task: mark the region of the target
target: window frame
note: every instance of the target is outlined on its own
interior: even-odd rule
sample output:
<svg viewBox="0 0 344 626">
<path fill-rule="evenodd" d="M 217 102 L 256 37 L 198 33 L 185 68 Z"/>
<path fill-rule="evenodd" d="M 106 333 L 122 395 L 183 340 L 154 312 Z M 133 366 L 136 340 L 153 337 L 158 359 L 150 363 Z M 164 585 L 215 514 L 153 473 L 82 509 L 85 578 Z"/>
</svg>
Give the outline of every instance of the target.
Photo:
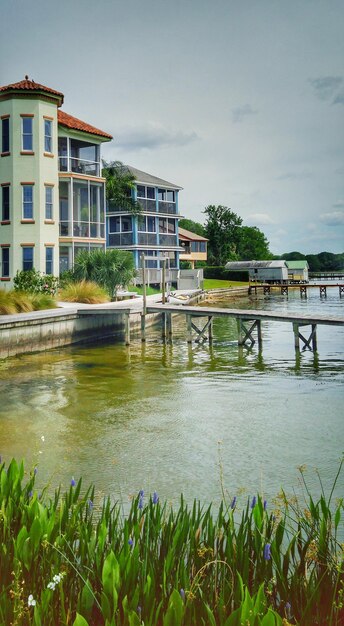
<svg viewBox="0 0 344 626">
<path fill-rule="evenodd" d="M 48 275 L 53 275 L 54 254 L 54 247 L 52 246 L 45 246 L 45 274 Z M 51 257 L 52 258 L 48 259 L 48 253 L 50 254 L 51 252 Z M 47 270 L 49 265 L 51 271 Z"/>
<path fill-rule="evenodd" d="M 1 203 L 2 217 L 1 221 L 4 222 L 9 222 L 10 220 L 10 184 L 3 184 L 5 185 L 1 185 L 2 193 L 2 199 Z M 8 196 L 6 200 L 8 201 L 6 202 L 5 203 L 4 191 L 7 190 Z"/>
<path fill-rule="evenodd" d="M 53 152 L 53 120 L 52 120 L 48 118 L 44 117 L 44 152 L 48 154 L 52 154 Z M 50 129 L 50 133 L 49 135 L 46 131 L 47 124 Z"/>
<path fill-rule="evenodd" d="M 53 221 L 54 217 L 54 185 L 50 185 L 46 184 L 45 187 L 45 220 L 49 221 Z M 47 195 L 48 192 L 51 192 L 51 197 L 50 201 L 48 200 Z M 50 214 L 49 215 L 48 208 L 49 207 Z"/>
<path fill-rule="evenodd" d="M 1 120 L 2 124 L 1 135 L 1 154 L 5 155 L 10 153 L 10 117 L 9 115 L 4 117 Z"/>
<path fill-rule="evenodd" d="M 33 116 L 29 115 L 23 115 L 21 116 L 22 122 L 22 152 L 32 153 L 33 151 Z M 31 124 L 31 132 L 24 132 L 24 123 L 29 121 Z M 25 147 L 25 139 L 31 137 L 31 141 L 30 143 L 31 147 Z"/>
<path fill-rule="evenodd" d="M 4 278 L 9 278 L 10 276 L 10 246 L 4 246 L 0 249 L 2 250 L 1 259 L 1 277 Z M 6 251 L 8 256 L 7 260 L 4 260 L 4 252 Z M 4 268 L 6 267 L 7 265 L 7 274 Z"/>
<path fill-rule="evenodd" d="M 22 184 L 22 219 L 25 220 L 33 221 L 34 209 L 34 185 L 32 184 Z M 31 201 L 25 200 L 25 190 L 27 189 L 31 189 Z M 31 215 L 29 216 L 25 215 L 25 212 L 27 208 L 26 204 L 27 205 L 31 205 Z"/>
<path fill-rule="evenodd" d="M 29 271 L 34 268 L 34 246 L 22 246 L 22 265 L 23 271 Z M 31 262 L 29 258 L 29 260 L 25 260 L 25 254 L 27 251 L 31 251 L 32 257 Z M 25 263 L 26 265 L 27 263 L 31 263 L 31 267 L 25 267 Z"/>
</svg>

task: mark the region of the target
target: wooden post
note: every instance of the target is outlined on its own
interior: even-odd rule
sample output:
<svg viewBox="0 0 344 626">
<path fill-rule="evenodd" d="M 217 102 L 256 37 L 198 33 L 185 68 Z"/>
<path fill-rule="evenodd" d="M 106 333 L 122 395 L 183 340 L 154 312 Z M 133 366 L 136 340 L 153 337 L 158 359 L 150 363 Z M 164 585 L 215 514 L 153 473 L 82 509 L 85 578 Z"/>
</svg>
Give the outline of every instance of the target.
<svg viewBox="0 0 344 626">
<path fill-rule="evenodd" d="M 313 352 L 316 352 L 317 350 L 317 343 L 316 328 L 316 324 L 312 324 L 312 346 Z"/>
<path fill-rule="evenodd" d="M 146 315 L 146 308 L 147 304 L 146 295 L 146 273 L 145 260 L 145 256 L 143 252 L 141 256 L 142 270 L 143 292 L 143 314 Z"/>
<path fill-rule="evenodd" d="M 237 318 L 238 339 L 238 341 L 239 346 L 241 346 L 243 341 L 243 335 L 242 320 L 239 318 Z"/>
<path fill-rule="evenodd" d="M 212 316 L 208 316 L 209 325 L 208 328 L 208 338 L 209 344 L 212 344 L 213 340 L 213 318 Z"/>
<path fill-rule="evenodd" d="M 165 257 L 162 261 L 162 304 L 165 304 L 166 302 L 166 261 Z"/>
<path fill-rule="evenodd" d="M 163 312 L 162 315 L 162 339 L 165 340 L 166 340 L 166 325 L 167 319 L 166 321 L 167 314 Z"/>
<path fill-rule="evenodd" d="M 187 340 L 188 344 L 192 344 L 192 316 L 190 315 L 186 315 L 187 321 Z"/>
<path fill-rule="evenodd" d="M 125 312 L 125 343 L 127 346 L 130 345 L 130 314 L 129 312 Z"/>
<path fill-rule="evenodd" d="M 261 320 L 256 320 L 257 329 L 258 339 L 258 346 L 260 352 L 262 349 L 262 339 L 261 324 Z"/>
<path fill-rule="evenodd" d="M 296 352 L 300 353 L 299 331 L 299 327 L 297 323 L 293 323 L 294 339 L 294 343 Z"/>
<path fill-rule="evenodd" d="M 169 340 L 172 342 L 173 338 L 173 334 L 172 319 L 172 313 L 168 313 L 166 314 L 167 318 L 167 332 Z"/>
<path fill-rule="evenodd" d="M 141 313 L 141 341 L 144 342 L 146 341 L 146 336 L 145 331 L 146 323 L 145 325 L 146 319 L 146 317 L 144 313 Z"/>
</svg>

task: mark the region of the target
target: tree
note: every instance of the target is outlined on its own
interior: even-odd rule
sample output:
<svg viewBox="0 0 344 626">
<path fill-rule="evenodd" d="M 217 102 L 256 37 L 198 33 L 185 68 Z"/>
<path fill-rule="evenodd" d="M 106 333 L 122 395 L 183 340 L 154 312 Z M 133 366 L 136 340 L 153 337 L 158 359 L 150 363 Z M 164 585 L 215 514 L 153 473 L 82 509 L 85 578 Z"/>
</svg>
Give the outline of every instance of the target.
<svg viewBox="0 0 344 626">
<path fill-rule="evenodd" d="M 272 255 L 269 249 L 269 243 L 263 232 L 257 227 L 242 226 L 239 230 L 239 240 L 237 248 L 237 253 L 240 260 L 268 260 L 272 258 Z"/>
<path fill-rule="evenodd" d="M 242 223 L 242 219 L 228 207 L 220 205 L 210 205 L 205 208 L 204 212 L 207 217 L 205 226 L 206 236 L 208 239 L 208 260 L 211 265 L 223 265 L 230 260 L 236 260 L 237 256 L 237 247 L 239 240 L 239 228 Z"/>
<path fill-rule="evenodd" d="M 314 254 L 309 254 L 311 255 L 306 255 L 306 259 L 308 263 L 309 267 L 310 272 L 320 272 L 321 270 L 321 264 L 319 260 L 318 255 Z"/>
<path fill-rule="evenodd" d="M 135 178 L 126 165 L 119 161 L 107 162 L 103 160 L 103 165 L 102 174 L 106 181 L 106 197 L 109 209 L 118 207 L 135 215 L 142 213 L 142 208 L 139 202 L 132 197 L 132 192 L 135 188 Z"/>
<path fill-rule="evenodd" d="M 113 297 L 120 286 L 127 286 L 134 277 L 136 273 L 134 259 L 132 253 L 124 250 L 113 249 L 105 251 L 99 249 L 89 252 L 85 250 L 80 251 L 75 260 L 73 271 L 73 276 L 75 280 L 88 280 L 93 281 L 105 288 L 111 298 Z"/>
<path fill-rule="evenodd" d="M 180 220 L 179 221 L 179 227 L 199 235 L 205 237 L 205 227 L 201 223 L 193 221 L 194 220 L 184 218 Z"/>
<path fill-rule="evenodd" d="M 281 255 L 281 259 L 288 260 L 286 261 L 299 260 L 303 260 L 305 259 L 305 255 L 297 251 L 293 251 L 289 253 L 285 253 Z"/>
</svg>

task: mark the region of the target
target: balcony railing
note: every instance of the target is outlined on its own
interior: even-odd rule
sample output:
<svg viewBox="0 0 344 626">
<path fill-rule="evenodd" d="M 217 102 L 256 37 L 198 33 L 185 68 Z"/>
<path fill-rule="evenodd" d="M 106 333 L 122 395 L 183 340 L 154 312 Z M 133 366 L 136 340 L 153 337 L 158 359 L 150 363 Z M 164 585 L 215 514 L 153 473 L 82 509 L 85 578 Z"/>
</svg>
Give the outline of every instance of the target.
<svg viewBox="0 0 344 626">
<path fill-rule="evenodd" d="M 64 172 L 69 172 L 78 173 L 89 176 L 100 176 L 100 165 L 98 162 L 88 161 L 83 159 L 73 158 L 68 158 L 64 156 L 59 158 L 59 171 Z"/>
<path fill-rule="evenodd" d="M 148 212 L 156 212 L 156 201 L 153 199 L 146 199 L 138 198 L 138 201 L 141 206 L 143 211 Z"/>
<path fill-rule="evenodd" d="M 105 224 L 96 222 L 97 223 L 79 222 L 71 222 L 65 221 L 60 223 L 60 237 L 70 237 L 99 238 L 105 238 Z"/>
<path fill-rule="evenodd" d="M 160 232 L 159 239 L 159 245 L 166 246 L 176 246 L 177 244 L 177 239 L 176 235 L 161 234 Z"/>
<path fill-rule="evenodd" d="M 159 201 L 158 204 L 158 212 L 160 213 L 173 214 L 177 214 L 177 208 L 175 203 L 164 201 Z"/>
<path fill-rule="evenodd" d="M 138 243 L 142 245 L 154 245 L 152 246 L 158 245 L 157 233 L 145 233 L 139 232 L 138 235 Z"/>
<path fill-rule="evenodd" d="M 124 232 L 126 233 L 121 233 L 109 234 L 109 242 L 108 244 L 110 247 L 115 246 L 125 246 L 132 245 L 133 243 L 133 233 L 131 232 Z"/>
</svg>

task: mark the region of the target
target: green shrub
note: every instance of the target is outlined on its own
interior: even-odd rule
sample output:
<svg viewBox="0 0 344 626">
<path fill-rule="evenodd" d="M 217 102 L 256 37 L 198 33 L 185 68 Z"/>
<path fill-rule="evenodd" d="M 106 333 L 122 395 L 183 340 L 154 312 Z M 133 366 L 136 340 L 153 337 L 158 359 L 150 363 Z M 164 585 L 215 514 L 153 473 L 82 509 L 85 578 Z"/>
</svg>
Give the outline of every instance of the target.
<svg viewBox="0 0 344 626">
<path fill-rule="evenodd" d="M 85 280 L 95 282 L 106 290 L 111 298 L 115 297 L 116 292 L 119 287 L 127 287 L 132 281 L 136 274 L 134 259 L 132 252 L 115 249 L 111 249 L 106 251 L 98 249 L 90 252 L 86 251 L 81 251 L 77 256 L 74 264 L 73 273 L 76 280 Z"/>
<path fill-rule="evenodd" d="M 248 282 L 249 276 L 248 271 L 243 270 L 233 271 L 226 270 L 223 266 L 209 266 L 204 268 L 204 278 L 211 279 L 224 280 L 231 281 L 244 282 Z"/>
<path fill-rule="evenodd" d="M 41 310 L 52 309 L 57 307 L 56 301 L 53 296 L 47 293 L 39 293 L 37 294 L 30 294 L 30 298 L 33 306 L 33 310 Z"/>
<path fill-rule="evenodd" d="M 15 290 L 33 293 L 45 293 L 54 296 L 57 292 L 59 284 L 59 279 L 51 275 L 45 275 L 34 269 L 27 271 L 17 271 L 13 281 Z"/>
<path fill-rule="evenodd" d="M 302 626 L 342 626 L 343 620 L 344 562 L 338 532 L 343 512 L 343 500 L 332 505 L 332 492 L 326 500 L 324 493 L 317 502 L 308 493 L 308 501 L 291 502 L 282 494 L 279 510 L 270 511 L 268 504 L 259 497 L 246 502 L 240 513 L 236 497 L 230 502 L 223 501 L 216 510 L 195 502 L 189 508 L 182 498 L 176 510 L 159 501 L 157 494 L 147 497 L 141 492 L 132 500 L 128 514 L 124 517 L 121 504 L 113 505 L 109 497 L 98 506 L 94 488 L 82 489 L 81 478 L 77 483 L 73 477 L 66 494 L 59 489 L 53 494 L 35 488 L 36 470 L 25 477 L 24 466 L 14 460 L 6 467 L 0 461 L 0 623 L 20 626 L 61 624 L 79 626 L 213 626 L 279 626 L 291 624 Z"/>
<path fill-rule="evenodd" d="M 32 299 L 32 294 L 28 292 L 18 291 L 13 290 L 9 293 L 15 306 L 17 312 L 29 312 L 34 310 Z"/>
<path fill-rule="evenodd" d="M 83 303 L 92 304 L 98 304 L 108 302 L 110 299 L 108 293 L 100 286 L 94 282 L 83 280 L 81 281 L 67 284 L 64 289 L 61 290 L 59 297 L 62 301 Z"/>
</svg>

